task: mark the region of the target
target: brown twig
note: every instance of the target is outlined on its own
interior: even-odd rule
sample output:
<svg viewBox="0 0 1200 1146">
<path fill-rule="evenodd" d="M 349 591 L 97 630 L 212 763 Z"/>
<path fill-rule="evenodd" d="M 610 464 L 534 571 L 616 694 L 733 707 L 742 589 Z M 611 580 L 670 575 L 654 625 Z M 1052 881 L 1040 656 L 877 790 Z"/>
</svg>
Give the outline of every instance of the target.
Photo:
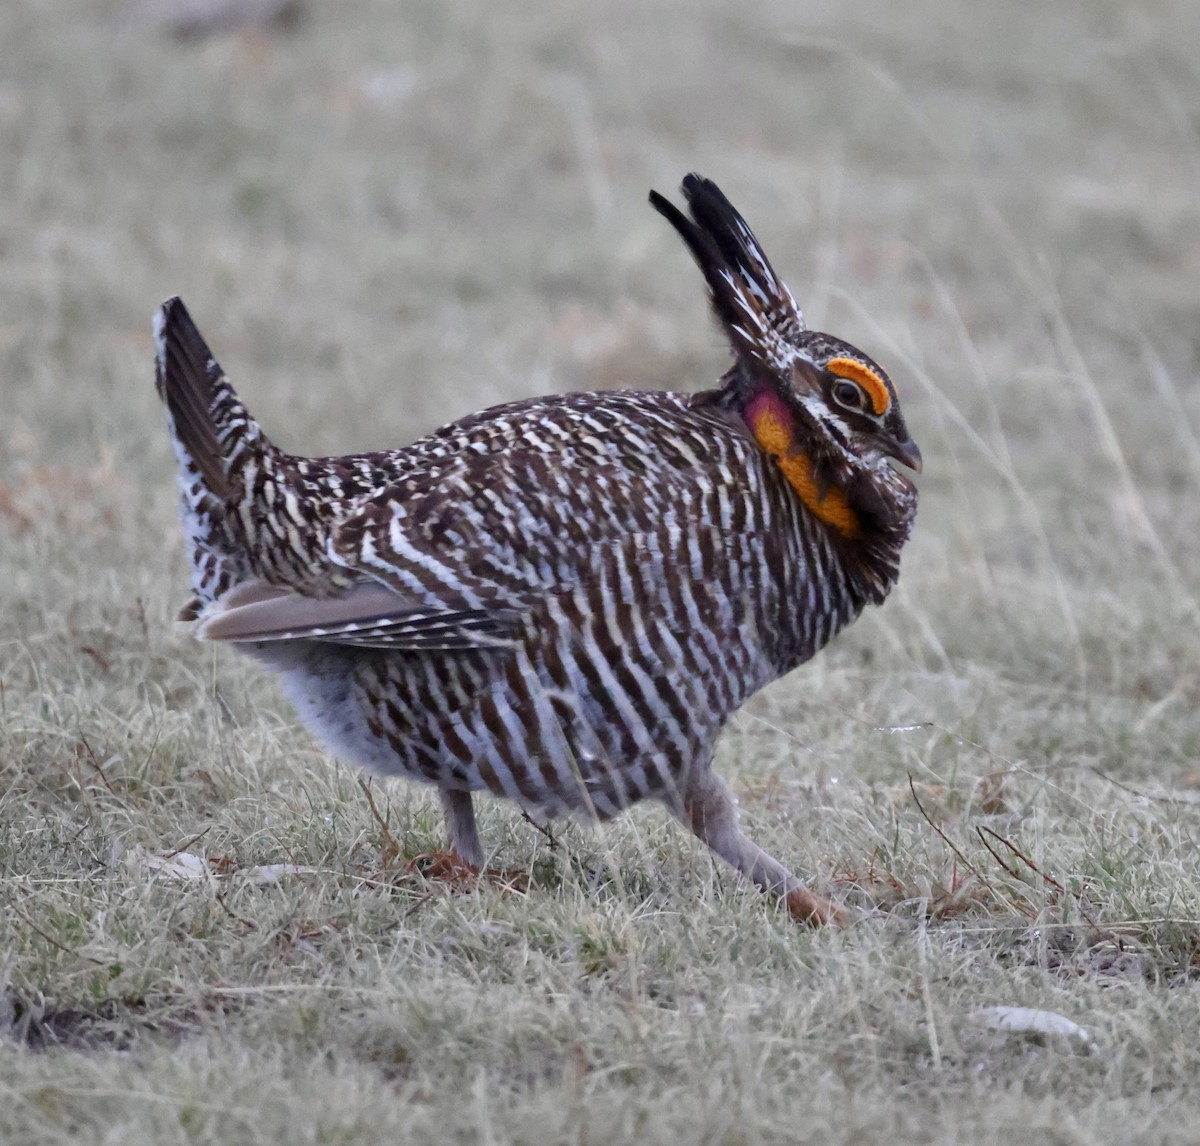
<svg viewBox="0 0 1200 1146">
<path fill-rule="evenodd" d="M 546 838 L 548 847 L 552 850 L 557 849 L 557 842 L 549 825 L 539 823 L 531 816 L 527 810 L 522 809 L 522 818 L 537 831 Z"/>
<path fill-rule="evenodd" d="M 148 646 L 150 642 L 149 629 L 144 602 L 141 596 L 137 596 L 131 612 L 133 619 L 138 622 L 143 640 L 143 643 Z"/>
<path fill-rule="evenodd" d="M 83 645 L 78 648 L 80 652 L 90 657 L 97 665 L 103 673 L 108 674 L 111 670 L 111 662 L 98 649 L 91 645 Z"/>
<path fill-rule="evenodd" d="M 1108 775 L 1099 768 L 1089 764 L 1088 769 L 1100 778 L 1118 789 L 1145 800 L 1171 804 L 1176 806 L 1181 804 L 1190 805 L 1191 801 L 1181 800 L 1177 797 L 1147 793 L 1117 780 Z"/>
<path fill-rule="evenodd" d="M 403 855 L 403 851 L 391 833 L 389 825 L 378 809 L 369 783 L 358 776 L 358 783 L 365 795 L 372 815 L 379 826 L 384 840 L 384 846 L 381 852 L 380 861 L 384 867 L 390 866 L 394 860 Z"/>
<path fill-rule="evenodd" d="M 10 900 L 9 909 L 17 916 L 36 934 L 52 946 L 62 952 L 77 958 L 83 959 L 97 966 L 108 967 L 110 963 L 83 954 L 68 947 L 44 931 Z"/>
<path fill-rule="evenodd" d="M 949 838 L 946 834 L 932 819 L 922 804 L 920 799 L 916 792 L 914 779 L 911 773 L 908 773 L 908 781 L 911 793 L 920 813 L 934 831 L 969 870 L 975 870 L 960 850 Z"/>
<path fill-rule="evenodd" d="M 162 730 L 162 724 L 160 721 L 155 728 L 154 735 L 148 752 L 142 766 L 143 772 L 148 772 L 158 747 Z"/>
<path fill-rule="evenodd" d="M 1008 840 L 989 828 L 978 826 L 976 830 L 982 836 L 986 834 L 1008 849 L 1028 866 L 1034 872 L 1040 876 L 1051 886 L 1064 895 L 1067 891 L 1060 882 L 1045 873 L 1023 852 Z"/>
<path fill-rule="evenodd" d="M 214 897 L 217 904 L 225 913 L 229 918 L 240 925 L 244 930 L 253 931 L 258 931 L 258 926 L 254 921 L 238 915 L 226 904 L 225 900 L 228 890 L 226 889 L 218 892 Z"/>
<path fill-rule="evenodd" d="M 988 888 L 994 894 L 998 894 L 995 889 L 987 879 L 965 856 L 962 852 L 950 839 L 947 835 L 932 819 L 922 804 L 916 791 L 915 784 L 912 774 L 908 772 L 908 780 L 911 793 L 918 809 L 925 820 L 935 832 L 951 850 L 958 860 Z"/>
<path fill-rule="evenodd" d="M 1064 885 L 1041 870 L 1030 858 L 1007 839 L 987 827 L 977 826 L 976 830 L 986 847 L 985 832 L 1002 845 L 1007 848 L 1047 883 L 1062 895 L 1070 894 L 1075 900 L 1077 906 L 1087 922 L 1096 932 L 1102 932 L 1101 927 L 1085 907 L 1080 893 L 1068 890 Z M 988 850 L 995 856 L 995 852 L 989 847 Z M 1007 868 L 997 856 L 997 861 Z"/>
<path fill-rule="evenodd" d="M 80 734 L 79 740 L 86 752 L 90 763 L 99 775 L 105 786 L 111 794 L 115 795 L 113 788 L 95 752 L 92 748 L 86 737 Z"/>
<path fill-rule="evenodd" d="M 981 842 L 985 848 L 997 863 L 1006 873 L 1015 878 L 1020 878 L 1019 873 L 1008 865 L 993 848 L 984 834 L 983 830 L 980 826 L 976 826 L 976 830 Z"/>
<path fill-rule="evenodd" d="M 184 852 L 211 831 L 212 825 L 210 825 L 203 830 L 186 841 L 177 848 L 163 854 L 163 859 L 170 859 Z"/>
</svg>

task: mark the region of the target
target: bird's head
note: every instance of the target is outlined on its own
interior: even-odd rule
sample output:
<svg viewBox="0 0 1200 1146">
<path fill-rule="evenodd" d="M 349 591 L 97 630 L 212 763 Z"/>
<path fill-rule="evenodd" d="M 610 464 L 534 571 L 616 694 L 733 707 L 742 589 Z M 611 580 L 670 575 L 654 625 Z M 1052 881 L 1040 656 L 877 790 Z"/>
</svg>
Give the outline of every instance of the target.
<svg viewBox="0 0 1200 1146">
<path fill-rule="evenodd" d="M 838 505 L 873 477 L 892 489 L 912 491 L 911 483 L 888 466 L 887 458 L 920 472 L 922 456 L 906 427 L 892 381 L 880 366 L 852 345 L 824 333 L 808 330 L 787 285 L 777 276 L 748 225 L 713 182 L 691 173 L 684 180 L 681 188 L 690 210 L 690 218 L 655 191 L 649 201 L 678 230 L 706 277 L 713 308 L 729 338 L 737 362 L 727 383 L 753 436 L 777 460 L 806 503 L 830 501 L 821 515 L 851 536 L 859 528 Z"/>
</svg>

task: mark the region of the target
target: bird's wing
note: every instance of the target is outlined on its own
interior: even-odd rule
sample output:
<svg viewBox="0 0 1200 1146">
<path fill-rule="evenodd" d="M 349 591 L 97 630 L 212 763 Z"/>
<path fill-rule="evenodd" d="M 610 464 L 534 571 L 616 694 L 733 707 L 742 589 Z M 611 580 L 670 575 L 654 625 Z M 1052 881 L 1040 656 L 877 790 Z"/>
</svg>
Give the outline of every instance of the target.
<svg viewBox="0 0 1200 1146">
<path fill-rule="evenodd" d="M 422 608 L 382 583 L 365 579 L 338 596 L 317 599 L 257 579 L 242 583 L 204 610 L 193 633 L 202 640 L 240 642 L 315 640 L 361 647 L 399 649 L 462 649 L 507 646 L 518 615 L 496 610 L 438 608 Z"/>
<path fill-rule="evenodd" d="M 330 556 L 354 571 L 384 583 L 425 609 L 519 611 L 548 594 L 586 582 L 602 556 L 615 548 L 652 553 L 673 549 L 670 533 L 721 525 L 722 507 L 740 495 L 729 486 L 729 461 L 692 457 L 686 465 L 664 466 L 644 457 L 585 459 L 521 448 L 464 458 L 420 487 L 389 488 L 363 503 L 334 531 Z"/>
</svg>

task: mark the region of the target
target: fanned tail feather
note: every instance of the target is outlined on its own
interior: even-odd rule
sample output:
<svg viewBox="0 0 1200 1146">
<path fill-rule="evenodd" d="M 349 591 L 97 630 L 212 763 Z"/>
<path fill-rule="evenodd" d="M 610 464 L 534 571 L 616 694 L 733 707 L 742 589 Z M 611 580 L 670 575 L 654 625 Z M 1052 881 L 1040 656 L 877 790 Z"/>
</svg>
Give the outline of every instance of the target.
<svg viewBox="0 0 1200 1146">
<path fill-rule="evenodd" d="M 244 533 L 239 507 L 255 477 L 277 452 L 242 404 L 180 299 L 168 298 L 154 318 L 157 389 L 169 412 L 172 440 L 178 463 L 183 527 L 190 544 L 193 598 L 180 614 L 180 619 L 194 619 L 205 605 L 248 576 L 252 570 L 251 545 Z"/>
<path fill-rule="evenodd" d="M 156 386 L 170 413 L 176 438 L 202 476 L 211 493 L 222 500 L 230 496 L 231 490 L 215 419 L 215 411 L 222 384 L 228 388 L 222 371 L 180 299 L 175 296 L 164 303 L 154 320 L 154 335 L 156 347 Z"/>
</svg>

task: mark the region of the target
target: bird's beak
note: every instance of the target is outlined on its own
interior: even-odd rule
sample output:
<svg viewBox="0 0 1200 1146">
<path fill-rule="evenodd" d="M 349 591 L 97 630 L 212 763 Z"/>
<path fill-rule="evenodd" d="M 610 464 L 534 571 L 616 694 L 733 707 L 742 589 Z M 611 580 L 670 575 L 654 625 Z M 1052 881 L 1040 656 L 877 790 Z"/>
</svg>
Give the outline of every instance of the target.
<svg viewBox="0 0 1200 1146">
<path fill-rule="evenodd" d="M 922 472 L 923 462 L 921 453 L 915 442 L 910 437 L 901 441 L 893 439 L 888 442 L 885 452 L 890 457 L 894 458 L 906 467 L 918 474 Z"/>
</svg>

